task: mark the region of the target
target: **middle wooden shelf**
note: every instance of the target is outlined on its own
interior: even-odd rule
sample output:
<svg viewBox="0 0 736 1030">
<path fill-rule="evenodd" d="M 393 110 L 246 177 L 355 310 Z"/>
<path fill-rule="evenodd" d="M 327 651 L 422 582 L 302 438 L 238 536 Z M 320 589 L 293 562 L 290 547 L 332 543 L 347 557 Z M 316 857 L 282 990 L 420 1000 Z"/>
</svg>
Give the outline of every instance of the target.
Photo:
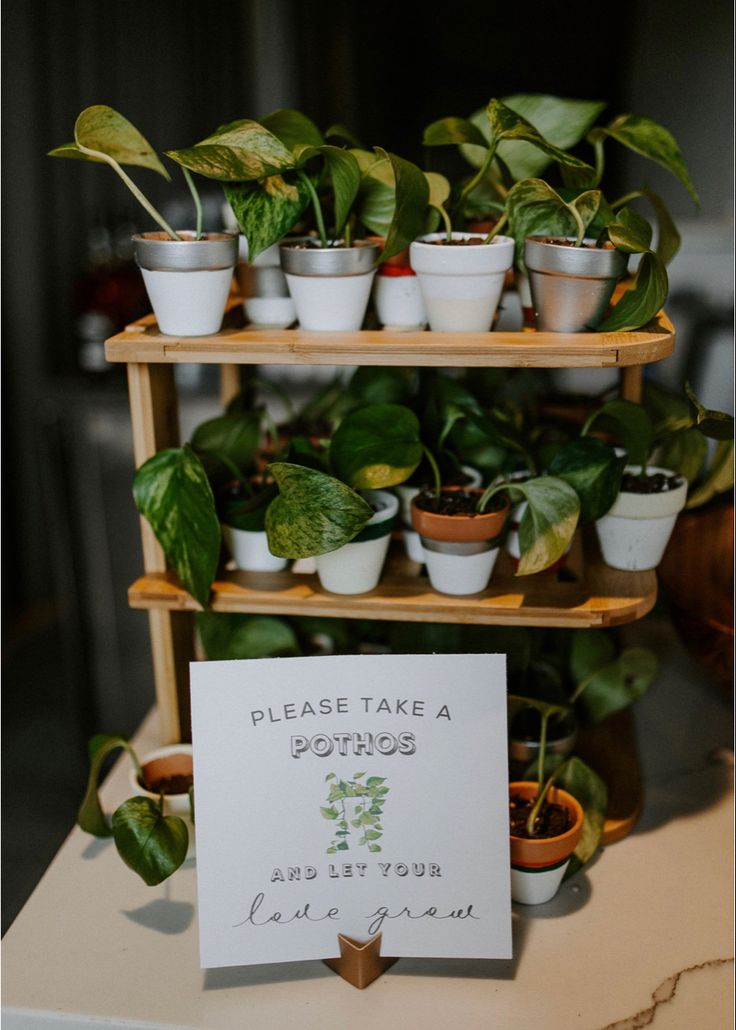
<svg viewBox="0 0 736 1030">
<path fill-rule="evenodd" d="M 603 564 L 594 541 L 586 534 L 585 547 L 579 531 L 563 570 L 524 577 L 515 576 L 512 560 L 502 551 L 488 588 L 478 595 L 457 597 L 434 592 L 420 566 L 404 557 L 399 545 L 392 548 L 378 588 L 361 595 L 336 595 L 323 589 L 316 574 L 227 572 L 213 583 L 210 607 L 213 611 L 258 614 L 304 615 L 345 618 L 460 623 L 486 625 L 544 626 L 578 628 L 623 624 L 643 617 L 654 605 L 658 591 L 655 572 L 622 572 Z M 145 574 L 131 585 L 128 595 L 131 608 L 194 612 L 200 607 L 182 587 L 173 572 Z"/>
</svg>

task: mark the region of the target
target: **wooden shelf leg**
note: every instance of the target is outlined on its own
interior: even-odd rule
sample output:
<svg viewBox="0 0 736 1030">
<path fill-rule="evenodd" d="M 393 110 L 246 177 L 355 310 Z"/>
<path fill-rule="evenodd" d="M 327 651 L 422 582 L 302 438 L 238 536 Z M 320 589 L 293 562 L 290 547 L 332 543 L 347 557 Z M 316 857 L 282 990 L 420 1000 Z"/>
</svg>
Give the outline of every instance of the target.
<svg viewBox="0 0 736 1030">
<path fill-rule="evenodd" d="M 641 365 L 634 365 L 621 367 L 621 398 L 635 403 L 640 403 L 642 398 L 643 370 Z"/>
<path fill-rule="evenodd" d="M 190 613 L 150 610 L 149 622 L 156 694 L 162 743 L 175 743 L 190 737 L 189 702 L 189 661 L 193 659 L 193 618 Z M 173 366 L 161 364 L 144 364 L 132 363 L 127 366 L 135 463 L 137 468 L 162 448 L 178 446 L 179 441 L 178 411 Z M 164 572 L 167 566 L 163 552 L 146 520 L 140 519 L 144 565 L 146 572 Z"/>
<path fill-rule="evenodd" d="M 240 377 L 240 366 L 236 365 L 226 365 L 224 364 L 220 366 L 220 398 L 223 408 L 226 408 L 230 401 L 239 393 L 241 388 Z"/>
</svg>

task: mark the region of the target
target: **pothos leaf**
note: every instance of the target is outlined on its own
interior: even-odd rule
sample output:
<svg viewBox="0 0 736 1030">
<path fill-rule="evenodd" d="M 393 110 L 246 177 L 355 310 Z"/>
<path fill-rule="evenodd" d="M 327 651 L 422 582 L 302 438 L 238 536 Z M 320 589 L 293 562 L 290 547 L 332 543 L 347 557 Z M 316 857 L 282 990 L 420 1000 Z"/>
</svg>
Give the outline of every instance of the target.
<svg viewBox="0 0 736 1030">
<path fill-rule="evenodd" d="M 189 445 L 160 451 L 139 468 L 134 479 L 133 492 L 137 508 L 150 524 L 169 561 L 187 590 L 205 608 L 208 602 L 211 585 L 216 573 L 220 550 L 220 526 L 216 515 L 214 498 L 203 465 Z"/>
<path fill-rule="evenodd" d="M 261 125 L 280 140 L 292 153 L 297 145 L 306 145 L 318 148 L 324 144 L 325 140 L 316 125 L 303 113 L 294 109 L 279 109 L 267 115 L 261 119 Z"/>
<path fill-rule="evenodd" d="M 710 438 L 718 440 L 732 440 L 734 436 L 734 419 L 732 415 L 719 411 L 705 408 L 696 397 L 689 383 L 685 383 L 685 389 L 688 397 L 696 411 L 696 424 L 702 434 Z"/>
<path fill-rule="evenodd" d="M 248 615 L 237 613 L 207 612 L 197 612 L 196 622 L 206 656 L 210 660 L 252 659 L 298 655 L 301 651 L 295 634 L 288 622 L 283 619 L 269 616 Z"/>
<path fill-rule="evenodd" d="M 255 121 L 242 119 L 223 126 L 210 136 L 191 147 L 166 152 L 169 157 L 193 171 L 220 182 L 239 182 L 259 180 L 294 169 L 296 165 L 294 155 L 274 134 Z"/>
<path fill-rule="evenodd" d="M 418 466 L 422 457 L 419 420 L 409 408 L 396 404 L 373 404 L 356 410 L 346 416 L 334 434 L 330 446 L 330 461 L 337 476 L 354 489 L 385 488 L 404 482 Z"/>
<path fill-rule="evenodd" d="M 614 307 L 609 317 L 594 329 L 599 332 L 629 331 L 645 326 L 657 315 L 663 306 L 668 294 L 668 278 L 665 266 L 660 258 L 654 253 L 650 251 L 643 254 L 632 287 L 627 290 Z"/>
<path fill-rule="evenodd" d="M 49 156 L 67 157 L 98 161 L 111 158 L 119 164 L 139 166 L 155 171 L 169 181 L 170 175 L 149 143 L 129 121 L 111 107 L 104 105 L 96 105 L 84 109 L 77 118 L 74 131 L 75 141 L 49 151 Z M 104 157 L 85 154 L 80 147 L 91 149 Z"/>
<path fill-rule="evenodd" d="M 383 262 L 405 249 L 423 230 L 429 196 L 429 186 L 424 174 L 415 164 L 377 147 L 375 152 L 389 161 L 394 176 L 395 190 L 395 202 L 393 216 L 387 232 L 385 244 L 379 260 Z"/>
<path fill-rule="evenodd" d="M 579 518 L 580 504 L 576 491 L 563 480 L 549 476 L 542 476 L 514 485 L 527 501 L 527 508 L 522 517 L 519 529 L 520 558 L 517 575 L 533 574 L 547 568 L 563 556 L 572 539 Z"/>
<path fill-rule="evenodd" d="M 347 150 L 329 145 L 323 145 L 319 149 L 323 157 L 329 174 L 334 196 L 335 222 L 335 236 L 339 237 L 349 215 L 360 185 L 361 175 L 360 168 L 354 156 Z"/>
<path fill-rule="evenodd" d="M 307 184 L 301 177 L 274 175 L 261 181 L 228 183 L 224 185 L 224 193 L 248 242 L 249 257 L 251 261 L 270 246 L 280 240 L 294 227 L 310 203 L 310 195 Z"/>
<path fill-rule="evenodd" d="M 617 214 L 615 220 L 607 225 L 609 238 L 616 248 L 627 253 L 643 253 L 649 249 L 652 237 L 652 229 L 648 222 L 631 208 L 624 207 Z"/>
<path fill-rule="evenodd" d="M 188 846 L 188 830 L 182 819 L 176 816 L 164 816 L 158 804 L 148 797 L 135 797 L 127 800 L 114 813 L 112 819 L 112 831 L 117 850 L 124 862 L 150 886 L 159 884 L 179 868 L 185 860 Z"/>
<path fill-rule="evenodd" d="M 456 117 L 447 117 L 435 121 L 425 128 L 422 141 L 423 146 L 431 146 L 459 144 L 472 144 L 487 150 L 489 145 L 487 139 L 478 127 L 469 120 Z"/>
<path fill-rule="evenodd" d="M 532 144 L 560 164 L 592 172 L 592 168 L 586 163 L 549 142 L 528 120 L 497 99 L 489 100 L 486 110 L 490 131 L 489 145 L 493 146 L 503 140 L 522 140 Z M 465 142 L 474 142 L 472 139 Z"/>
<path fill-rule="evenodd" d="M 580 525 L 596 520 L 609 511 L 618 494 L 626 457 L 617 457 L 613 449 L 601 441 L 589 436 L 568 442 L 560 447 L 549 465 L 549 475 L 561 478 L 575 489 L 580 501 Z"/>
<path fill-rule="evenodd" d="M 639 405 L 625 400 L 615 399 L 606 403 L 589 417 L 582 432 L 587 433 L 601 418 L 606 429 L 610 429 L 622 447 L 626 450 L 628 462 L 634 465 L 642 465 L 646 463 L 653 444 L 653 428 L 651 420 L 645 409 Z"/>
<path fill-rule="evenodd" d="M 734 486 L 734 443 L 731 439 L 717 443 L 709 466 L 703 479 L 689 495 L 686 508 L 690 510 L 706 503 L 719 493 L 732 491 Z"/>
<path fill-rule="evenodd" d="M 367 523 L 373 514 L 372 508 L 360 495 L 338 480 L 319 471 L 284 462 L 269 464 L 268 470 L 278 484 L 280 493 L 270 505 L 266 515 L 266 529 L 270 550 L 274 555 L 290 558 L 310 557 L 335 550 L 351 540 Z"/>
<path fill-rule="evenodd" d="M 651 118 L 630 114 L 617 116 L 608 126 L 594 129 L 591 135 L 609 136 L 627 148 L 659 164 L 676 177 L 687 190 L 695 204 L 699 206 L 699 199 L 676 141 L 669 131 Z"/>
<path fill-rule="evenodd" d="M 615 712 L 627 707 L 644 695 L 655 678 L 658 670 L 658 662 L 656 656 L 650 650 L 640 647 L 633 647 L 625 650 L 613 661 L 595 670 L 579 696 L 579 702 L 591 722 L 598 723 Z"/>
</svg>

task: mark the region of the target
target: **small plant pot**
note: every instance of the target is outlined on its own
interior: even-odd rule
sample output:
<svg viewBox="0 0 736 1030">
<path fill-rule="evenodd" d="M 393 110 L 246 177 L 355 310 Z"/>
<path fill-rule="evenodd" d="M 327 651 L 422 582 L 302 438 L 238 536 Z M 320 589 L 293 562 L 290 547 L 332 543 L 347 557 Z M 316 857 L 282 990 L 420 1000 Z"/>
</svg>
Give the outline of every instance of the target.
<svg viewBox="0 0 736 1030">
<path fill-rule="evenodd" d="M 196 241 L 194 232 L 180 232 L 182 241 L 172 240 L 166 233 L 157 231 L 133 235 L 135 261 L 141 270 L 150 301 L 161 333 L 182 337 L 210 335 L 219 332 L 238 256 L 238 237 L 228 233 L 208 233 Z"/>
<path fill-rule="evenodd" d="M 430 327 L 434 331 L 484 332 L 490 330 L 502 292 L 505 277 L 513 262 L 514 243 L 509 237 L 497 236 L 490 244 L 468 246 L 434 243 L 447 239 L 444 233 L 434 233 L 422 237 L 410 245 L 411 265 L 418 277 Z M 482 234 L 452 232 L 452 240 L 483 239 Z"/>
<path fill-rule="evenodd" d="M 268 539 L 265 531 L 257 531 L 243 530 L 223 524 L 222 529 L 224 539 L 227 547 L 237 568 L 244 571 L 257 571 L 274 572 L 287 568 L 288 560 L 272 554 L 268 546 Z"/>
<path fill-rule="evenodd" d="M 658 493 L 649 494 L 621 491 L 608 513 L 595 523 L 603 558 L 606 564 L 614 568 L 630 571 L 642 571 L 656 568 L 663 556 L 679 513 L 686 503 L 688 484 L 680 475 L 681 483 L 673 489 Z M 650 466 L 647 470 L 647 475 L 662 474 L 670 476 L 676 474 L 669 470 Z M 640 470 L 635 466 L 626 466 L 623 472 L 637 474 Z"/>
<path fill-rule="evenodd" d="M 425 564 L 425 557 L 420 536 L 412 526 L 412 501 L 421 491 L 420 487 L 404 483 L 394 488 L 399 499 L 399 512 L 402 525 L 402 538 L 407 556 L 410 560 L 420 564 Z M 461 465 L 460 470 L 467 478 L 466 487 L 480 487 L 482 483 L 482 477 L 480 472 L 471 466 Z"/>
<path fill-rule="evenodd" d="M 528 237 L 525 242 L 525 263 L 527 270 L 537 330 L 565 333 L 582 332 L 594 327 L 603 320 L 617 282 L 626 272 L 628 255 L 610 246 L 597 248 L 593 239 L 585 239 L 581 247 L 575 247 L 573 237 L 561 238 L 567 241 L 558 243 L 546 238 Z"/>
<path fill-rule="evenodd" d="M 379 269 L 374 282 L 373 297 L 376 314 L 385 330 L 400 330 L 423 329 L 427 322 L 427 317 L 418 278 L 409 265 L 397 265 L 385 264 Z"/>
<path fill-rule="evenodd" d="M 295 306 L 300 328 L 309 331 L 358 331 L 362 326 L 375 273 L 375 263 L 379 253 L 379 244 L 358 240 L 353 247 L 329 246 L 325 248 L 309 245 L 305 241 L 280 244 L 280 259 Z"/>
<path fill-rule="evenodd" d="M 137 795 L 144 796 L 158 803 L 161 795 L 154 790 L 157 781 L 164 777 L 191 777 L 193 773 L 193 752 L 192 745 L 184 744 L 176 744 L 160 748 L 146 754 L 141 760 L 144 782 L 138 781 L 135 768 L 131 769 L 129 777 L 130 784 Z M 188 788 L 185 792 L 164 795 L 164 815 L 175 815 L 181 818 L 187 826 L 189 841 L 186 859 L 195 858 L 194 825 L 192 821 Z"/>
<path fill-rule="evenodd" d="M 374 507 L 381 505 L 363 529 L 353 540 L 334 551 L 316 557 L 317 572 L 323 588 L 333 593 L 347 595 L 364 593 L 373 590 L 378 584 L 388 549 L 398 510 L 399 503 L 394 494 L 379 490 L 365 490 L 360 493 Z"/>
<path fill-rule="evenodd" d="M 540 744 L 538 719 L 536 726 L 528 726 L 529 736 L 524 733 L 525 726 L 514 720 L 510 728 L 509 737 L 509 766 L 513 777 L 524 775 L 532 764 L 537 762 Z M 575 716 L 572 712 L 556 724 L 552 719 L 547 731 L 546 753 L 565 757 L 572 753 L 578 736 L 578 726 Z"/>
<path fill-rule="evenodd" d="M 508 499 L 504 498 L 503 507 L 496 511 L 480 514 L 440 514 L 421 509 L 415 497 L 412 501 L 412 522 L 414 530 L 420 535 L 427 570 L 432 587 L 439 592 L 457 596 L 465 596 L 483 591 L 488 585 L 499 551 L 496 541 L 501 532 L 510 507 Z M 446 487 L 441 493 L 447 494 L 464 489 L 460 487 Z M 469 488 L 468 492 L 480 497 L 483 491 L 479 488 Z"/>
<path fill-rule="evenodd" d="M 247 263 L 247 241 L 245 241 L 245 252 L 246 262 L 238 265 L 238 280 L 244 300 L 243 305 L 246 316 L 251 326 L 263 328 L 287 328 L 296 321 L 296 310 L 293 300 L 290 296 L 285 276 L 280 264 L 279 245 L 275 243 L 257 256 L 252 263 Z"/>
<path fill-rule="evenodd" d="M 579 802 L 568 792 L 553 786 L 548 793 L 549 800 L 568 809 L 572 816 L 573 824 L 565 833 L 555 837 L 528 839 L 511 835 L 510 840 L 511 872 L 511 895 L 515 902 L 530 905 L 543 903 L 552 899 L 558 890 L 570 860 L 582 833 L 584 813 Z M 519 795 L 526 799 L 535 798 L 538 788 L 537 782 L 522 781 L 509 783 L 509 796 Z"/>
</svg>

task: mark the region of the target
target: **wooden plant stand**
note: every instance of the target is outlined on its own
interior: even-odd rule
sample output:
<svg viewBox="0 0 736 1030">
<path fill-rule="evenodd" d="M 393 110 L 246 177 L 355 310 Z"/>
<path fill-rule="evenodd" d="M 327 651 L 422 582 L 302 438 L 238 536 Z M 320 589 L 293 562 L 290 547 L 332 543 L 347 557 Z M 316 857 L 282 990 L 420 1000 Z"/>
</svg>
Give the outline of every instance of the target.
<svg viewBox="0 0 736 1030">
<path fill-rule="evenodd" d="M 152 315 L 138 321 L 105 342 L 108 362 L 126 362 L 136 468 L 161 449 L 179 445 L 178 405 L 173 371 L 177 363 L 219 364 L 221 371 L 221 395 L 224 404 L 239 391 L 238 365 L 304 364 L 447 367 L 620 368 L 622 397 L 636 402 L 641 398 L 642 365 L 668 357 L 674 349 L 675 331 L 663 311 L 646 329 L 624 333 L 551 334 L 532 331 L 476 333 L 391 332 L 372 330 L 344 333 L 316 333 L 297 330 L 261 330 L 242 326 L 242 304 L 233 296 L 222 332 L 210 337 L 182 338 L 161 334 Z M 658 589 L 654 572 L 623 573 L 603 565 L 590 534 L 578 534 L 569 564 L 573 580 L 561 582 L 552 574 L 517 579 L 506 556 L 501 556 L 488 589 L 481 595 L 463 599 L 436 594 L 410 561 L 393 555 L 375 591 L 354 597 L 332 595 L 322 589 L 316 577 L 281 573 L 229 573 L 214 584 L 211 605 L 213 611 L 461 623 L 567 627 L 611 626 L 639 619 L 653 607 Z M 158 709 L 163 743 L 177 742 L 189 733 L 188 664 L 194 657 L 193 613 L 200 607 L 180 586 L 147 522 L 141 518 L 144 574 L 129 587 L 130 606 L 148 611 Z"/>
</svg>

